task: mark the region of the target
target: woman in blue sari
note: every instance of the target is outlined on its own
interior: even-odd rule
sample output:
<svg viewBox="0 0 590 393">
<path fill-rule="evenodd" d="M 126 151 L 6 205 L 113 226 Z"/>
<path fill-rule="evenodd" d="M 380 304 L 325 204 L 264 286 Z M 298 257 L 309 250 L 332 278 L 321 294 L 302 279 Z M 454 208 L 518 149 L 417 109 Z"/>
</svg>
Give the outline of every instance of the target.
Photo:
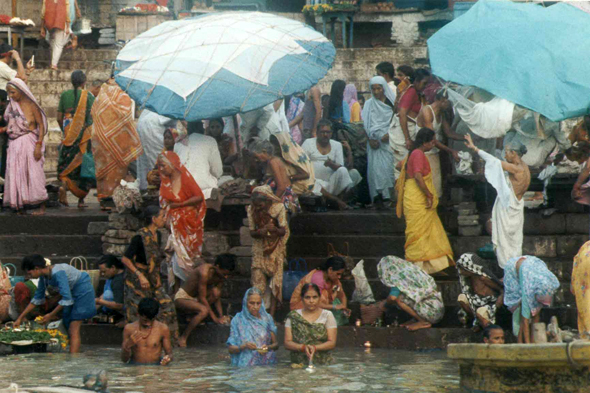
<svg viewBox="0 0 590 393">
<path fill-rule="evenodd" d="M 272 318 L 266 311 L 260 291 L 254 288 L 250 288 L 246 293 L 243 299 L 243 304 L 242 311 L 232 319 L 231 324 L 230 336 L 227 341 L 228 349 L 231 355 L 231 361 L 232 365 L 242 367 L 246 366 L 267 365 L 276 364 L 277 362 L 275 351 L 278 349 L 277 334 L 277 329 Z"/>
</svg>

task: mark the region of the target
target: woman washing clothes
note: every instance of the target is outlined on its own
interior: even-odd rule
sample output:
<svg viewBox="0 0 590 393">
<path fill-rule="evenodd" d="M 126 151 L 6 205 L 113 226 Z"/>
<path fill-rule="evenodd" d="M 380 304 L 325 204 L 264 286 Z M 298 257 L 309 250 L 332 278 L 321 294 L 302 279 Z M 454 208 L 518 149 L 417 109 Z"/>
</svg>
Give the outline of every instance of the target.
<svg viewBox="0 0 590 393">
<path fill-rule="evenodd" d="M 313 283 L 308 283 L 295 290 L 298 298 L 302 299 L 303 308 L 288 313 L 285 323 L 285 348 L 291 352 L 291 363 L 304 365 L 309 362 L 320 365 L 330 364 L 333 360 L 331 350 L 335 348 L 337 339 L 337 325 L 333 314 L 321 307 L 320 287 Z"/>
<path fill-rule="evenodd" d="M 242 311 L 232 319 L 230 333 L 227 343 L 232 365 L 240 367 L 248 366 L 269 365 L 277 363 L 276 352 L 278 348 L 277 335 L 277 329 L 273 319 L 266 311 L 262 298 L 262 294 L 255 288 L 250 288 L 244 296 L 242 306 Z"/>
</svg>

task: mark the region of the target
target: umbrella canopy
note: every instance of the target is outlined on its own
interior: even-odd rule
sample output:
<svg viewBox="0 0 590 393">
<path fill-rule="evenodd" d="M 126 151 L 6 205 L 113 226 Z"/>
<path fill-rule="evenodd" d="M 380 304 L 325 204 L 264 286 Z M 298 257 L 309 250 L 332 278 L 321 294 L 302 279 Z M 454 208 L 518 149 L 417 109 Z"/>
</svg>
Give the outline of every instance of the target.
<svg viewBox="0 0 590 393">
<path fill-rule="evenodd" d="M 442 28 L 428 40 L 428 49 L 433 73 L 446 80 L 466 85 L 477 86 L 503 98 L 540 113 L 554 121 L 558 121 L 587 114 L 590 106 L 590 14 L 565 3 L 556 4 L 546 8 L 538 4 L 480 0 L 468 12 Z"/>
<path fill-rule="evenodd" d="M 336 53 L 334 46 L 322 35 L 298 21 L 260 12 L 225 12 L 205 15 L 196 18 L 165 22 L 143 33 L 128 43 L 117 56 L 116 82 L 137 102 L 164 116 L 192 121 L 232 115 L 241 112 L 247 112 L 264 106 L 286 95 L 304 91 L 322 79 L 331 67 Z"/>
</svg>

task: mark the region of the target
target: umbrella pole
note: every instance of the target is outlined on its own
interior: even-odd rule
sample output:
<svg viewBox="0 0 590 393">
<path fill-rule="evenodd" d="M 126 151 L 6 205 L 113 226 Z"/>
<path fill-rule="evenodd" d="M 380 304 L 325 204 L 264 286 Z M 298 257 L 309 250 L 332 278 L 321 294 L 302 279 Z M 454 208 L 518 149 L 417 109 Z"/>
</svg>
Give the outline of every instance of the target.
<svg viewBox="0 0 590 393">
<path fill-rule="evenodd" d="M 238 155 L 239 159 L 242 159 L 242 150 L 240 147 L 240 136 L 238 123 L 236 115 L 233 115 L 232 118 L 234 129 L 234 136 L 236 144 L 236 148 L 238 151 Z"/>
</svg>

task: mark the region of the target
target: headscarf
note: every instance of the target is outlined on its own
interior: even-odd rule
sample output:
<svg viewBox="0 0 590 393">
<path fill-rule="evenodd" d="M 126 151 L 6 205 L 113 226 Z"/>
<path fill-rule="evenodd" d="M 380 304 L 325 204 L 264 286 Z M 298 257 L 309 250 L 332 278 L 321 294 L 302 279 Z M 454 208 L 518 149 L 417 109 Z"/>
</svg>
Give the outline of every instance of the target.
<svg viewBox="0 0 590 393">
<path fill-rule="evenodd" d="M 358 95 L 357 90 L 354 84 L 348 84 L 345 89 L 343 97 L 351 109 L 352 111 L 352 107 L 357 101 L 357 97 Z"/>
<path fill-rule="evenodd" d="M 181 173 L 181 190 L 186 187 L 196 186 L 200 190 L 196 182 L 188 170 L 181 164 L 180 159 L 177 154 L 171 151 L 165 151 L 160 154 L 159 159 L 162 159 L 166 163 L 170 165 Z M 173 193 L 171 179 L 166 176 L 161 176 L 160 198 L 168 202 L 175 201 L 179 198 Z M 202 205 L 204 205 L 204 195 Z"/>
<path fill-rule="evenodd" d="M 227 345 L 239 346 L 247 342 L 252 342 L 259 347 L 271 345 L 271 333 L 277 334 L 277 329 L 272 317 L 267 313 L 263 301 L 260 310 L 260 318 L 257 318 L 248 311 L 247 303 L 248 297 L 252 294 L 258 294 L 262 300 L 263 296 L 257 288 L 250 288 L 245 293 L 242 304 L 242 311 L 237 314 L 231 321 L 231 326 L 230 335 L 227 341 Z M 276 356 L 275 351 L 270 351 L 266 354 L 262 355 L 255 351 L 246 350 L 236 354 L 231 354 L 232 365 L 237 366 L 247 366 L 251 365 L 276 363 Z"/>
<path fill-rule="evenodd" d="M 315 183 L 315 176 L 313 164 L 305 151 L 295 142 L 290 134 L 283 131 L 282 133 L 272 134 L 271 138 L 275 137 L 277 140 L 281 150 L 281 154 L 284 161 L 293 166 L 301 169 L 305 173 L 309 175 L 309 179 L 295 181 L 292 185 L 294 192 L 298 194 L 302 194 L 306 192 L 312 191 Z"/>
<path fill-rule="evenodd" d="M 372 98 L 366 101 L 362 113 L 365 129 L 370 139 L 374 139 L 382 136 L 389 131 L 390 125 L 394 112 L 392 107 L 375 98 L 372 93 Z M 382 86 L 385 96 L 390 101 L 392 105 L 395 103 L 395 95 L 383 77 L 375 76 L 370 81 L 369 86 L 371 87 L 376 84 L 378 84 Z"/>
<path fill-rule="evenodd" d="M 10 139 L 15 139 L 30 132 L 31 132 L 25 124 L 26 119 L 19 103 L 13 100 L 10 100 L 5 113 L 6 120 L 9 121 L 9 126 L 7 130 Z M 40 111 L 43 120 L 45 135 L 48 131 L 48 126 L 47 117 L 43 109 L 39 104 L 31 91 L 25 82 L 17 77 L 7 83 L 7 88 L 11 86 L 17 89 L 35 104 Z M 39 126 L 34 132 L 37 136 L 39 133 Z M 12 123 L 8 120 L 13 119 Z"/>
<path fill-rule="evenodd" d="M 390 288 L 397 287 L 404 296 L 416 303 L 428 298 L 438 292 L 435 280 L 421 268 L 415 264 L 394 256 L 387 256 L 380 261 L 377 268 L 379 277 L 382 283 Z"/>
</svg>

